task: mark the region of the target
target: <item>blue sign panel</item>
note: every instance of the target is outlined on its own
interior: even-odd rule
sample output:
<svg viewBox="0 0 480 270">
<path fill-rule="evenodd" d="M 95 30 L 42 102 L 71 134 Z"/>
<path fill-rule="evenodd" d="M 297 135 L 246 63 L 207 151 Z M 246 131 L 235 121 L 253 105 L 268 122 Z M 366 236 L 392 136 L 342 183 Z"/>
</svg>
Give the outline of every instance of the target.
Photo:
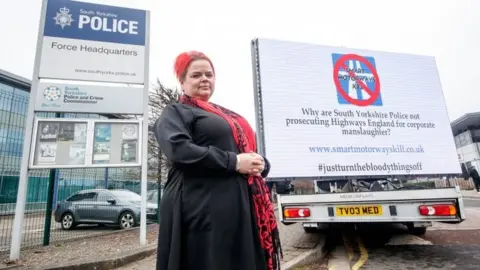
<svg viewBox="0 0 480 270">
<path fill-rule="evenodd" d="M 146 11 L 134 9 L 103 5 L 66 0 L 49 0 L 47 4 L 47 9 L 45 21 L 44 36 L 75 39 L 124 44 L 139 45 L 144 46 L 146 34 Z"/>
<path fill-rule="evenodd" d="M 362 56 L 358 60 L 354 59 L 349 59 L 342 63 L 337 62 L 345 55 L 334 53 L 332 55 L 333 66 L 339 66 L 338 74 L 335 75 L 339 83 L 337 91 L 337 99 L 339 104 L 350 105 L 357 105 L 360 103 L 368 104 L 368 106 L 383 106 L 382 95 L 378 86 L 379 80 L 378 75 L 373 72 L 377 70 L 374 57 Z M 374 90 L 378 87 L 378 93 L 374 94 Z M 346 99 L 344 95 L 345 95 L 351 98 Z M 360 85 L 364 84 L 365 88 Z M 344 92 L 343 96 L 340 92 Z"/>
</svg>

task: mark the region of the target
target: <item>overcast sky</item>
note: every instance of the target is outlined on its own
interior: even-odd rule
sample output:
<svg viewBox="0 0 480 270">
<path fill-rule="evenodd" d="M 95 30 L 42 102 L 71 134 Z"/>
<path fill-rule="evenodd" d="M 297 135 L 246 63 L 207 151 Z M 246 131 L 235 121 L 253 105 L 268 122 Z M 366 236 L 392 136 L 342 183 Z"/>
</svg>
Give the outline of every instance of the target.
<svg viewBox="0 0 480 270">
<path fill-rule="evenodd" d="M 192 49 L 203 51 L 212 58 L 217 71 L 217 85 L 213 101 L 230 108 L 244 115 L 254 125 L 254 120 L 250 40 L 255 37 L 261 37 L 326 45 L 404 53 L 431 55 L 436 58 L 451 121 L 466 113 L 480 110 L 480 96 L 475 77 L 480 60 L 480 15 L 480 0 L 414 0 L 392 1 L 379 0 L 307 1 L 283 1 L 275 0 L 238 1 L 205 0 L 201 1 L 183 0 L 88 0 L 91 2 L 151 10 L 151 53 L 150 78 L 153 83 L 158 78 L 168 86 L 177 86 L 172 70 L 174 59 L 179 52 Z M 30 79 L 32 75 L 40 11 L 41 0 L 0 0 L 0 26 L 0 68 Z"/>
</svg>

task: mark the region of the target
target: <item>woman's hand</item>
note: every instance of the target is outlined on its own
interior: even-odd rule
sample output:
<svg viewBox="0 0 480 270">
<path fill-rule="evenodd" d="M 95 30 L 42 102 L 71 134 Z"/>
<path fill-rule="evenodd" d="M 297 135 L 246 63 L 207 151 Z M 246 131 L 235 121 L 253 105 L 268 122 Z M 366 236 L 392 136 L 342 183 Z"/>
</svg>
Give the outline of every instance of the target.
<svg viewBox="0 0 480 270">
<path fill-rule="evenodd" d="M 237 171 L 242 174 L 249 174 L 259 176 L 264 169 L 265 167 L 265 162 L 262 156 L 256 153 L 251 152 L 253 153 L 244 153 L 237 155 Z"/>
</svg>

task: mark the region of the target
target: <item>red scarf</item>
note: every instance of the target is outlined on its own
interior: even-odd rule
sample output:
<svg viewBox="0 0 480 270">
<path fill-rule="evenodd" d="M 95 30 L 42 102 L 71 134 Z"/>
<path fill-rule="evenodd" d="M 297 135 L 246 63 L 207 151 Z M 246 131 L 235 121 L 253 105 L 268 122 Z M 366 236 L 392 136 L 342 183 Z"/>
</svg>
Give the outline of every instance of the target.
<svg viewBox="0 0 480 270">
<path fill-rule="evenodd" d="M 250 175 L 248 178 L 248 184 L 251 188 L 251 193 L 253 198 L 256 223 L 258 228 L 261 245 L 264 250 L 268 268 L 268 270 L 276 270 L 280 269 L 280 256 L 283 256 L 282 252 L 277 224 L 272 204 L 270 200 L 270 195 L 269 190 L 262 177 Z M 196 107 L 220 116 L 228 122 L 232 130 L 235 142 L 240 153 L 244 153 L 252 151 L 256 153 L 256 144 L 255 135 L 251 127 L 243 117 L 219 105 L 192 98 L 183 94 L 180 98 L 180 103 L 187 104 L 191 106 Z"/>
</svg>

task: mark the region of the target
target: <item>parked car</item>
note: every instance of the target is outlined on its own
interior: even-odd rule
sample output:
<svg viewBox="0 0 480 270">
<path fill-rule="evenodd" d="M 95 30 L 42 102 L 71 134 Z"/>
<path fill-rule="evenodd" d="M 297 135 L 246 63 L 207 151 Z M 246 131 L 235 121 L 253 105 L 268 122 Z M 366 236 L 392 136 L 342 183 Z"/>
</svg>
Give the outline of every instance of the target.
<svg viewBox="0 0 480 270">
<path fill-rule="evenodd" d="M 147 202 L 154 204 L 158 204 L 158 190 L 156 189 L 152 190 L 149 190 L 147 193 Z M 163 195 L 163 190 L 162 188 L 160 195 Z"/>
<path fill-rule="evenodd" d="M 63 230 L 70 230 L 81 224 L 118 224 L 123 229 L 134 227 L 138 225 L 140 220 L 140 216 L 141 196 L 128 190 L 119 189 L 115 190 L 99 189 L 92 189 L 80 191 L 72 195 L 64 201 L 58 202 L 55 211 L 55 221 L 61 223 Z M 147 203 L 147 218 L 150 216 L 155 216 L 157 206 Z"/>
<path fill-rule="evenodd" d="M 151 190 L 147 192 L 147 203 L 153 208 L 155 208 L 155 213 L 147 213 L 147 218 L 149 219 L 156 220 L 158 219 L 157 214 L 158 216 L 158 194 L 157 190 Z"/>
</svg>

